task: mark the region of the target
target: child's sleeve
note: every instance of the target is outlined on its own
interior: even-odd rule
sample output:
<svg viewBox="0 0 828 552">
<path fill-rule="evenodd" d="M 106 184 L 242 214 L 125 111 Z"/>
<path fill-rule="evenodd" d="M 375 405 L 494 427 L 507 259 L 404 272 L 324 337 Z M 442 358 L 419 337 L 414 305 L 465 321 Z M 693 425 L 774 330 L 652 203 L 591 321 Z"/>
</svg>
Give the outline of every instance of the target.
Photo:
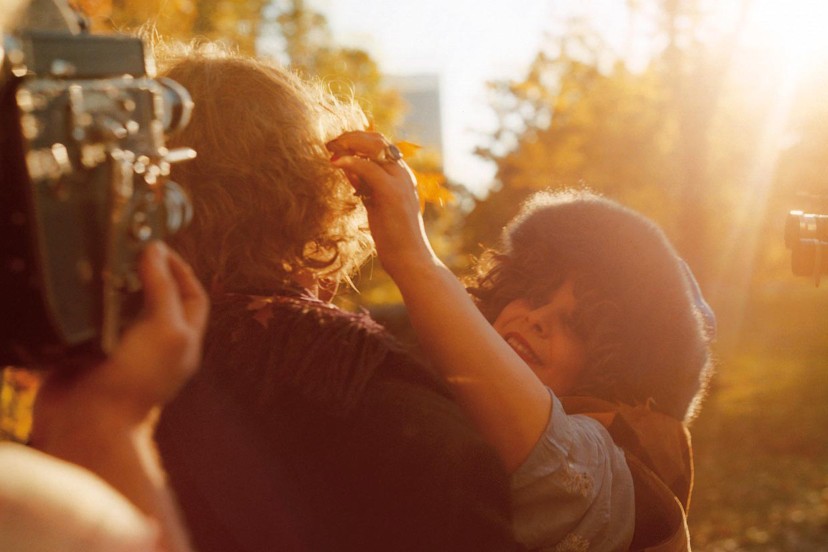
<svg viewBox="0 0 828 552">
<path fill-rule="evenodd" d="M 634 497 L 632 478 L 622 450 L 615 445 L 606 429 L 594 419 L 580 415 L 570 416 L 565 413 L 559 400 L 553 395 L 553 407 L 546 430 L 527 459 L 511 477 L 511 489 L 516 539 L 530 550 L 549 550 L 564 542 L 566 550 L 612 551 L 626 549 L 632 539 L 635 522 Z"/>
</svg>

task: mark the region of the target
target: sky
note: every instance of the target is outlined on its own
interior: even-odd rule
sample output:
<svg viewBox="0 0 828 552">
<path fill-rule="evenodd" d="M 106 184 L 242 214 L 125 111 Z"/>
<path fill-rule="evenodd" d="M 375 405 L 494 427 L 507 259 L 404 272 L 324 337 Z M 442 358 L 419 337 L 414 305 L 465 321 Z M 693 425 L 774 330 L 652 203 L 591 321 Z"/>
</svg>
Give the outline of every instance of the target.
<svg viewBox="0 0 828 552">
<path fill-rule="evenodd" d="M 487 104 L 486 81 L 522 78 L 549 31 L 564 24 L 573 13 L 588 14 L 591 22 L 605 39 L 627 53 L 628 60 L 646 59 L 648 52 L 637 51 L 636 38 L 644 29 L 633 30 L 624 24 L 624 0 L 305 0 L 326 16 L 338 44 L 364 48 L 377 60 L 383 73 L 391 75 L 436 74 L 441 83 L 445 172 L 451 180 L 465 185 L 479 195 L 484 195 L 494 178 L 494 166 L 473 155 L 474 147 L 482 145 L 495 128 L 494 114 Z M 812 52 L 825 52 L 828 47 L 828 35 L 823 29 L 828 13 L 828 0 L 752 0 L 751 23 L 747 26 L 748 36 L 782 54 L 792 67 L 805 63 Z M 724 26 L 732 24 L 739 2 L 709 3 L 720 10 L 720 20 Z"/>
<path fill-rule="evenodd" d="M 478 0 L 312 0 L 312 4 L 327 17 L 338 44 L 358 46 L 368 51 L 378 63 L 383 73 L 392 75 L 437 74 L 441 83 L 445 172 L 450 179 L 465 185 L 474 193 L 483 194 L 493 178 L 494 167 L 473 155 L 474 148 L 484 142 L 485 133 L 494 130 L 494 114 L 487 108 L 485 85 L 486 81 L 522 77 L 534 56 L 540 49 L 545 29 L 549 27 L 552 1 L 548 0 L 517 0 L 485 2 Z"/>
</svg>

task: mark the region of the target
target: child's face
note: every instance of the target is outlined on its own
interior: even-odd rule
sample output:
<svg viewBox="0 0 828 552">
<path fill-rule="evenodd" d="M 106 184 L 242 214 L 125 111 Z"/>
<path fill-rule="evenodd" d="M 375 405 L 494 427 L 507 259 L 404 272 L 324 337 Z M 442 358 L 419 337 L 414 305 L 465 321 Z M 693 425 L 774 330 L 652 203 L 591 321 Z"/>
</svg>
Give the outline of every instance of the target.
<svg viewBox="0 0 828 552">
<path fill-rule="evenodd" d="M 558 395 L 566 395 L 571 391 L 585 362 L 585 348 L 583 340 L 573 329 L 573 317 L 578 302 L 573 293 L 573 283 L 571 279 L 566 281 L 557 289 L 551 293 L 547 301 L 541 304 L 534 303 L 528 299 L 517 299 L 506 305 L 493 323 L 494 328 L 528 365 L 544 384 L 551 388 Z"/>
</svg>

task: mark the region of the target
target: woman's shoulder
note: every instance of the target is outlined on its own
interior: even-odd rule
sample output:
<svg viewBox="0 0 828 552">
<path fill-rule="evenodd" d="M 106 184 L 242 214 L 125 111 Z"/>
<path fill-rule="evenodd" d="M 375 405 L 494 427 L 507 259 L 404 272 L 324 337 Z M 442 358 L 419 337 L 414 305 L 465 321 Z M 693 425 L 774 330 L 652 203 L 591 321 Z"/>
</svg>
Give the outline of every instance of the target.
<svg viewBox="0 0 828 552">
<path fill-rule="evenodd" d="M 330 332 L 347 328 L 354 331 L 359 331 L 385 340 L 391 336 L 380 323 L 376 323 L 366 309 L 346 310 L 331 302 L 319 299 L 307 291 L 300 288 L 287 288 L 268 293 L 259 291 L 224 293 L 212 295 L 211 327 L 220 328 L 230 322 L 241 332 L 248 326 L 274 331 L 298 329 L 297 324 L 313 325 L 318 331 Z M 243 324 L 239 328 L 239 323 L 255 323 L 255 325 Z"/>
<path fill-rule="evenodd" d="M 350 312 L 301 292 L 281 292 L 273 294 L 225 294 L 214 299 L 210 323 L 205 344 L 205 368 L 217 376 L 230 380 L 227 385 L 256 383 L 265 401 L 283 391 L 295 392 L 336 412 L 346 412 L 353 408 L 363 395 L 369 382 L 383 379 L 402 380 L 429 387 L 435 392 L 444 393 L 444 387 L 408 350 L 365 311 Z"/>
</svg>

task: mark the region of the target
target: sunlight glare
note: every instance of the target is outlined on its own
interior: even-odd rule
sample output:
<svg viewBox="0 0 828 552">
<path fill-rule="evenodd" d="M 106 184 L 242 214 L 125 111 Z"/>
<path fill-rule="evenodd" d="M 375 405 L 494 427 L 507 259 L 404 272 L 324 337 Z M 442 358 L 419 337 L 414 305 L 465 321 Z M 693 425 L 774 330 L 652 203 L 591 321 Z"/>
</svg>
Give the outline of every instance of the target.
<svg viewBox="0 0 828 552">
<path fill-rule="evenodd" d="M 741 60 L 749 64 L 747 75 L 753 74 L 759 83 L 765 81 L 773 84 L 766 91 L 772 94 L 767 109 L 756 115 L 762 117 L 762 127 L 752 159 L 747 165 L 752 168 L 744 177 L 745 187 L 750 192 L 744 194 L 733 214 L 737 221 L 727 238 L 724 271 L 737 275 L 733 281 L 739 282 L 730 298 L 734 315 L 731 331 L 737 335 L 741 327 L 748 303 L 751 278 L 763 247 L 759 226 L 766 218 L 765 212 L 774 208 L 769 202 L 780 155 L 790 141 L 790 117 L 798 88 L 804 76 L 824 60 L 828 45 L 828 35 L 823 28 L 828 16 L 828 3 L 805 0 L 754 0 L 742 27 L 744 43 L 750 56 Z M 759 93 L 763 85 L 757 84 L 754 92 Z M 736 72 L 745 68 L 732 67 Z"/>
<path fill-rule="evenodd" d="M 787 65 L 790 73 L 799 74 L 818 61 L 828 47 L 828 34 L 825 29 L 825 23 L 828 19 L 828 2 L 805 0 L 758 0 L 753 3 L 747 23 L 747 31 L 753 40 L 761 41 L 774 55 Z"/>
</svg>

